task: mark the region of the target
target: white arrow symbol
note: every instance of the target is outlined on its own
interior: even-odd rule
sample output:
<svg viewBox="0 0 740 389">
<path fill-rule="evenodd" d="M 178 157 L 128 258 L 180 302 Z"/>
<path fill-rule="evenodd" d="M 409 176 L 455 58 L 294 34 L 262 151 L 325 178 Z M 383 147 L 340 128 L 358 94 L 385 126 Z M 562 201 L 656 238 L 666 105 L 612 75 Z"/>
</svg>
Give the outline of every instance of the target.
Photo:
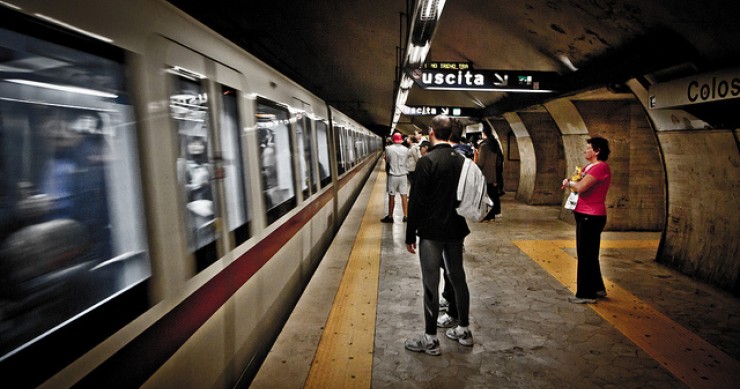
<svg viewBox="0 0 740 389">
<path fill-rule="evenodd" d="M 494 85 L 499 86 L 504 86 L 508 85 L 508 75 L 504 75 L 503 77 L 497 73 L 494 73 L 495 78 L 499 81 L 498 82 L 496 81 L 493 82 Z"/>
<path fill-rule="evenodd" d="M 449 108 L 445 107 L 443 107 L 441 108 L 442 114 L 447 115 L 449 114 Z"/>
</svg>

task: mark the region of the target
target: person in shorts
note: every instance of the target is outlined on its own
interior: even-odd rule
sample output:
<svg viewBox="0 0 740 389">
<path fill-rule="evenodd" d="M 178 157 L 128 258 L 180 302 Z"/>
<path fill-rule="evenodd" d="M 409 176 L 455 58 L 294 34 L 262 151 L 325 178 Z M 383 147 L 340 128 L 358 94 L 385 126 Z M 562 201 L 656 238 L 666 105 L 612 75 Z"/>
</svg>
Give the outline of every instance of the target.
<svg viewBox="0 0 740 389">
<path fill-rule="evenodd" d="M 407 176 L 408 172 L 406 164 L 409 149 L 402 145 L 403 137 L 398 131 L 392 136 L 393 144 L 386 147 L 384 157 L 386 165 L 388 177 L 387 182 L 387 191 L 389 198 L 389 203 L 388 214 L 380 221 L 384 223 L 394 223 L 393 214 L 395 206 L 395 198 L 397 194 L 401 194 L 401 199 L 403 211 L 403 221 L 406 222 L 408 205 L 407 201 L 408 187 Z"/>
</svg>

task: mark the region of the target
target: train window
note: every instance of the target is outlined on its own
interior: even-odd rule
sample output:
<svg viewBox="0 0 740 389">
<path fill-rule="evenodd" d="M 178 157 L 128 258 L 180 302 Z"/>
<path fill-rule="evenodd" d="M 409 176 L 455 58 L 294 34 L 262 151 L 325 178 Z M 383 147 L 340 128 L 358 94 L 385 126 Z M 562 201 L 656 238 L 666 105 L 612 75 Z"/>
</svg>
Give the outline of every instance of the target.
<svg viewBox="0 0 740 389">
<path fill-rule="evenodd" d="M 366 136 L 363 134 L 358 134 L 358 138 L 356 142 L 356 147 L 359 159 L 361 160 L 365 158 L 366 152 L 365 153 Z"/>
<path fill-rule="evenodd" d="M 298 113 L 296 116 L 296 127 L 297 143 L 298 150 L 303 150 L 299 157 L 300 175 L 300 180 L 305 199 L 317 191 L 315 181 L 316 174 L 313 162 L 313 153 L 311 145 L 312 132 L 310 123 L 304 113 Z"/>
<path fill-rule="evenodd" d="M 352 142 L 352 134 L 351 130 L 347 129 L 342 129 L 342 141 L 344 148 L 344 152 L 345 164 L 347 171 L 353 166 L 354 158 L 354 154 L 352 150 L 353 147 Z"/>
<path fill-rule="evenodd" d="M 43 335 L 73 327 L 104 305 L 146 280 L 151 274 L 147 248 L 134 115 L 129 101 L 122 52 L 112 58 L 107 50 L 105 54 L 78 50 L 52 42 L 59 33 L 48 33 L 48 37 L 42 38 L 0 28 L 0 50 L 2 57 L 0 78 L 0 361 L 10 352 L 35 339 L 42 343 Z M 86 339 L 75 338 L 75 347 L 84 347 Z M 115 320 L 109 315 L 104 326 L 110 326 Z M 41 35 L 39 25 L 28 32 Z M 89 50 L 93 45 L 77 44 Z"/>
<path fill-rule="evenodd" d="M 221 86 L 222 109 L 220 117 L 221 139 L 222 147 L 223 179 L 227 214 L 228 230 L 234 233 L 235 242 L 238 246 L 249 238 L 249 223 L 251 219 L 246 193 L 247 189 L 244 178 L 243 149 L 238 113 L 238 99 L 236 90 L 225 86 Z"/>
<path fill-rule="evenodd" d="M 195 254 L 198 271 L 202 270 L 216 260 L 218 256 L 216 248 L 216 210 L 211 182 L 213 174 L 210 162 L 208 97 L 199 80 L 186 74 L 175 76 L 170 102 L 171 116 L 175 122 L 179 141 L 179 155 L 177 161 L 178 180 L 183 193 L 189 250 Z"/>
<path fill-rule="evenodd" d="M 346 170 L 345 162 L 343 157 L 345 153 L 342 146 L 343 138 L 342 132 L 345 131 L 341 127 L 335 126 L 334 129 L 334 137 L 338 175 L 342 175 Z"/>
<path fill-rule="evenodd" d="M 322 189 L 331 182 L 330 169 L 329 171 L 330 161 L 329 150 L 330 146 L 329 139 L 327 132 L 328 128 L 327 123 L 323 121 L 316 121 L 315 124 L 316 125 L 319 169 L 319 177 Z"/>
<path fill-rule="evenodd" d="M 318 188 L 317 185 L 317 176 L 316 165 L 314 162 L 316 159 L 315 145 L 313 141 L 315 137 L 315 130 L 312 125 L 312 121 L 305 117 L 304 122 L 306 129 L 304 133 L 304 155 L 306 156 L 306 160 L 310 167 L 310 180 L 312 193 L 316 193 Z"/>
<path fill-rule="evenodd" d="M 357 155 L 355 151 L 355 144 L 356 134 L 354 131 L 348 130 L 348 140 L 347 145 L 349 157 L 352 165 L 354 167 L 357 161 Z"/>
<path fill-rule="evenodd" d="M 273 222 L 296 206 L 296 193 L 293 170 L 291 140 L 291 133 L 289 125 L 289 112 L 283 108 L 264 99 L 257 99 L 257 127 L 259 136 L 260 164 L 262 175 L 263 192 L 267 214 L 268 224 Z"/>
</svg>

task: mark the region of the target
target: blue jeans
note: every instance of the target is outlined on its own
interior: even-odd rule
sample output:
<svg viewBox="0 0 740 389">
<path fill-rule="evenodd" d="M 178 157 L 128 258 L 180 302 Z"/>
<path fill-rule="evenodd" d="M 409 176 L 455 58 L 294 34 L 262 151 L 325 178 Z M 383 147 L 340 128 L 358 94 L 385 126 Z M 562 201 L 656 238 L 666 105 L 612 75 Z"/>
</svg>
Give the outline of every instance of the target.
<svg viewBox="0 0 740 389">
<path fill-rule="evenodd" d="M 463 240 L 447 242 L 420 239 L 418 247 L 422 273 L 422 280 L 424 292 L 424 307 L 425 333 L 434 336 L 437 332 L 437 320 L 439 309 L 439 294 L 440 268 L 443 264 L 455 294 L 455 300 L 457 307 L 457 317 L 461 326 L 469 326 L 469 310 L 470 298 L 463 263 Z"/>
</svg>

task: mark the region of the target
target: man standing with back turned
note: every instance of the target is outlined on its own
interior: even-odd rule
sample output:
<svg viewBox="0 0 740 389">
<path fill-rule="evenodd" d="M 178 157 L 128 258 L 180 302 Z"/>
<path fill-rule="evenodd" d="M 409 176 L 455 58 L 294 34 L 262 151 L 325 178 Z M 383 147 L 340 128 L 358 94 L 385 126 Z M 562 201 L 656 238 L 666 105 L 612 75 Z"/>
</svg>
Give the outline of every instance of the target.
<svg viewBox="0 0 740 389">
<path fill-rule="evenodd" d="M 408 153 L 408 149 L 401 144 L 403 141 L 403 136 L 398 132 L 393 134 L 393 144 L 385 147 L 385 161 L 388 167 L 387 188 L 389 199 L 389 204 L 388 215 L 379 221 L 386 223 L 394 223 L 393 215 L 396 194 L 400 194 L 401 198 L 403 213 L 403 221 L 406 222 L 407 216 L 407 204 L 408 184 L 406 162 Z"/>
<path fill-rule="evenodd" d="M 414 255 L 416 251 L 416 235 L 419 236 L 419 253 L 423 284 L 425 333 L 417 338 L 406 339 L 405 346 L 408 350 L 422 352 L 431 355 L 440 355 L 439 342 L 437 338 L 437 315 L 439 311 L 439 294 L 440 268 L 443 263 L 453 287 L 457 305 L 459 324 L 456 328 L 447 329 L 445 336 L 465 346 L 473 346 L 472 332 L 468 329 L 470 298 L 463 263 L 463 240 L 470 232 L 464 218 L 455 211 L 457 204 L 457 185 L 465 158 L 451 148 L 449 140 L 452 129 L 452 120 L 443 114 L 432 118 L 429 135 L 432 147 L 427 155 L 419 160 L 417 164 L 414 184 L 411 190 L 406 236 L 407 250 Z"/>
</svg>

